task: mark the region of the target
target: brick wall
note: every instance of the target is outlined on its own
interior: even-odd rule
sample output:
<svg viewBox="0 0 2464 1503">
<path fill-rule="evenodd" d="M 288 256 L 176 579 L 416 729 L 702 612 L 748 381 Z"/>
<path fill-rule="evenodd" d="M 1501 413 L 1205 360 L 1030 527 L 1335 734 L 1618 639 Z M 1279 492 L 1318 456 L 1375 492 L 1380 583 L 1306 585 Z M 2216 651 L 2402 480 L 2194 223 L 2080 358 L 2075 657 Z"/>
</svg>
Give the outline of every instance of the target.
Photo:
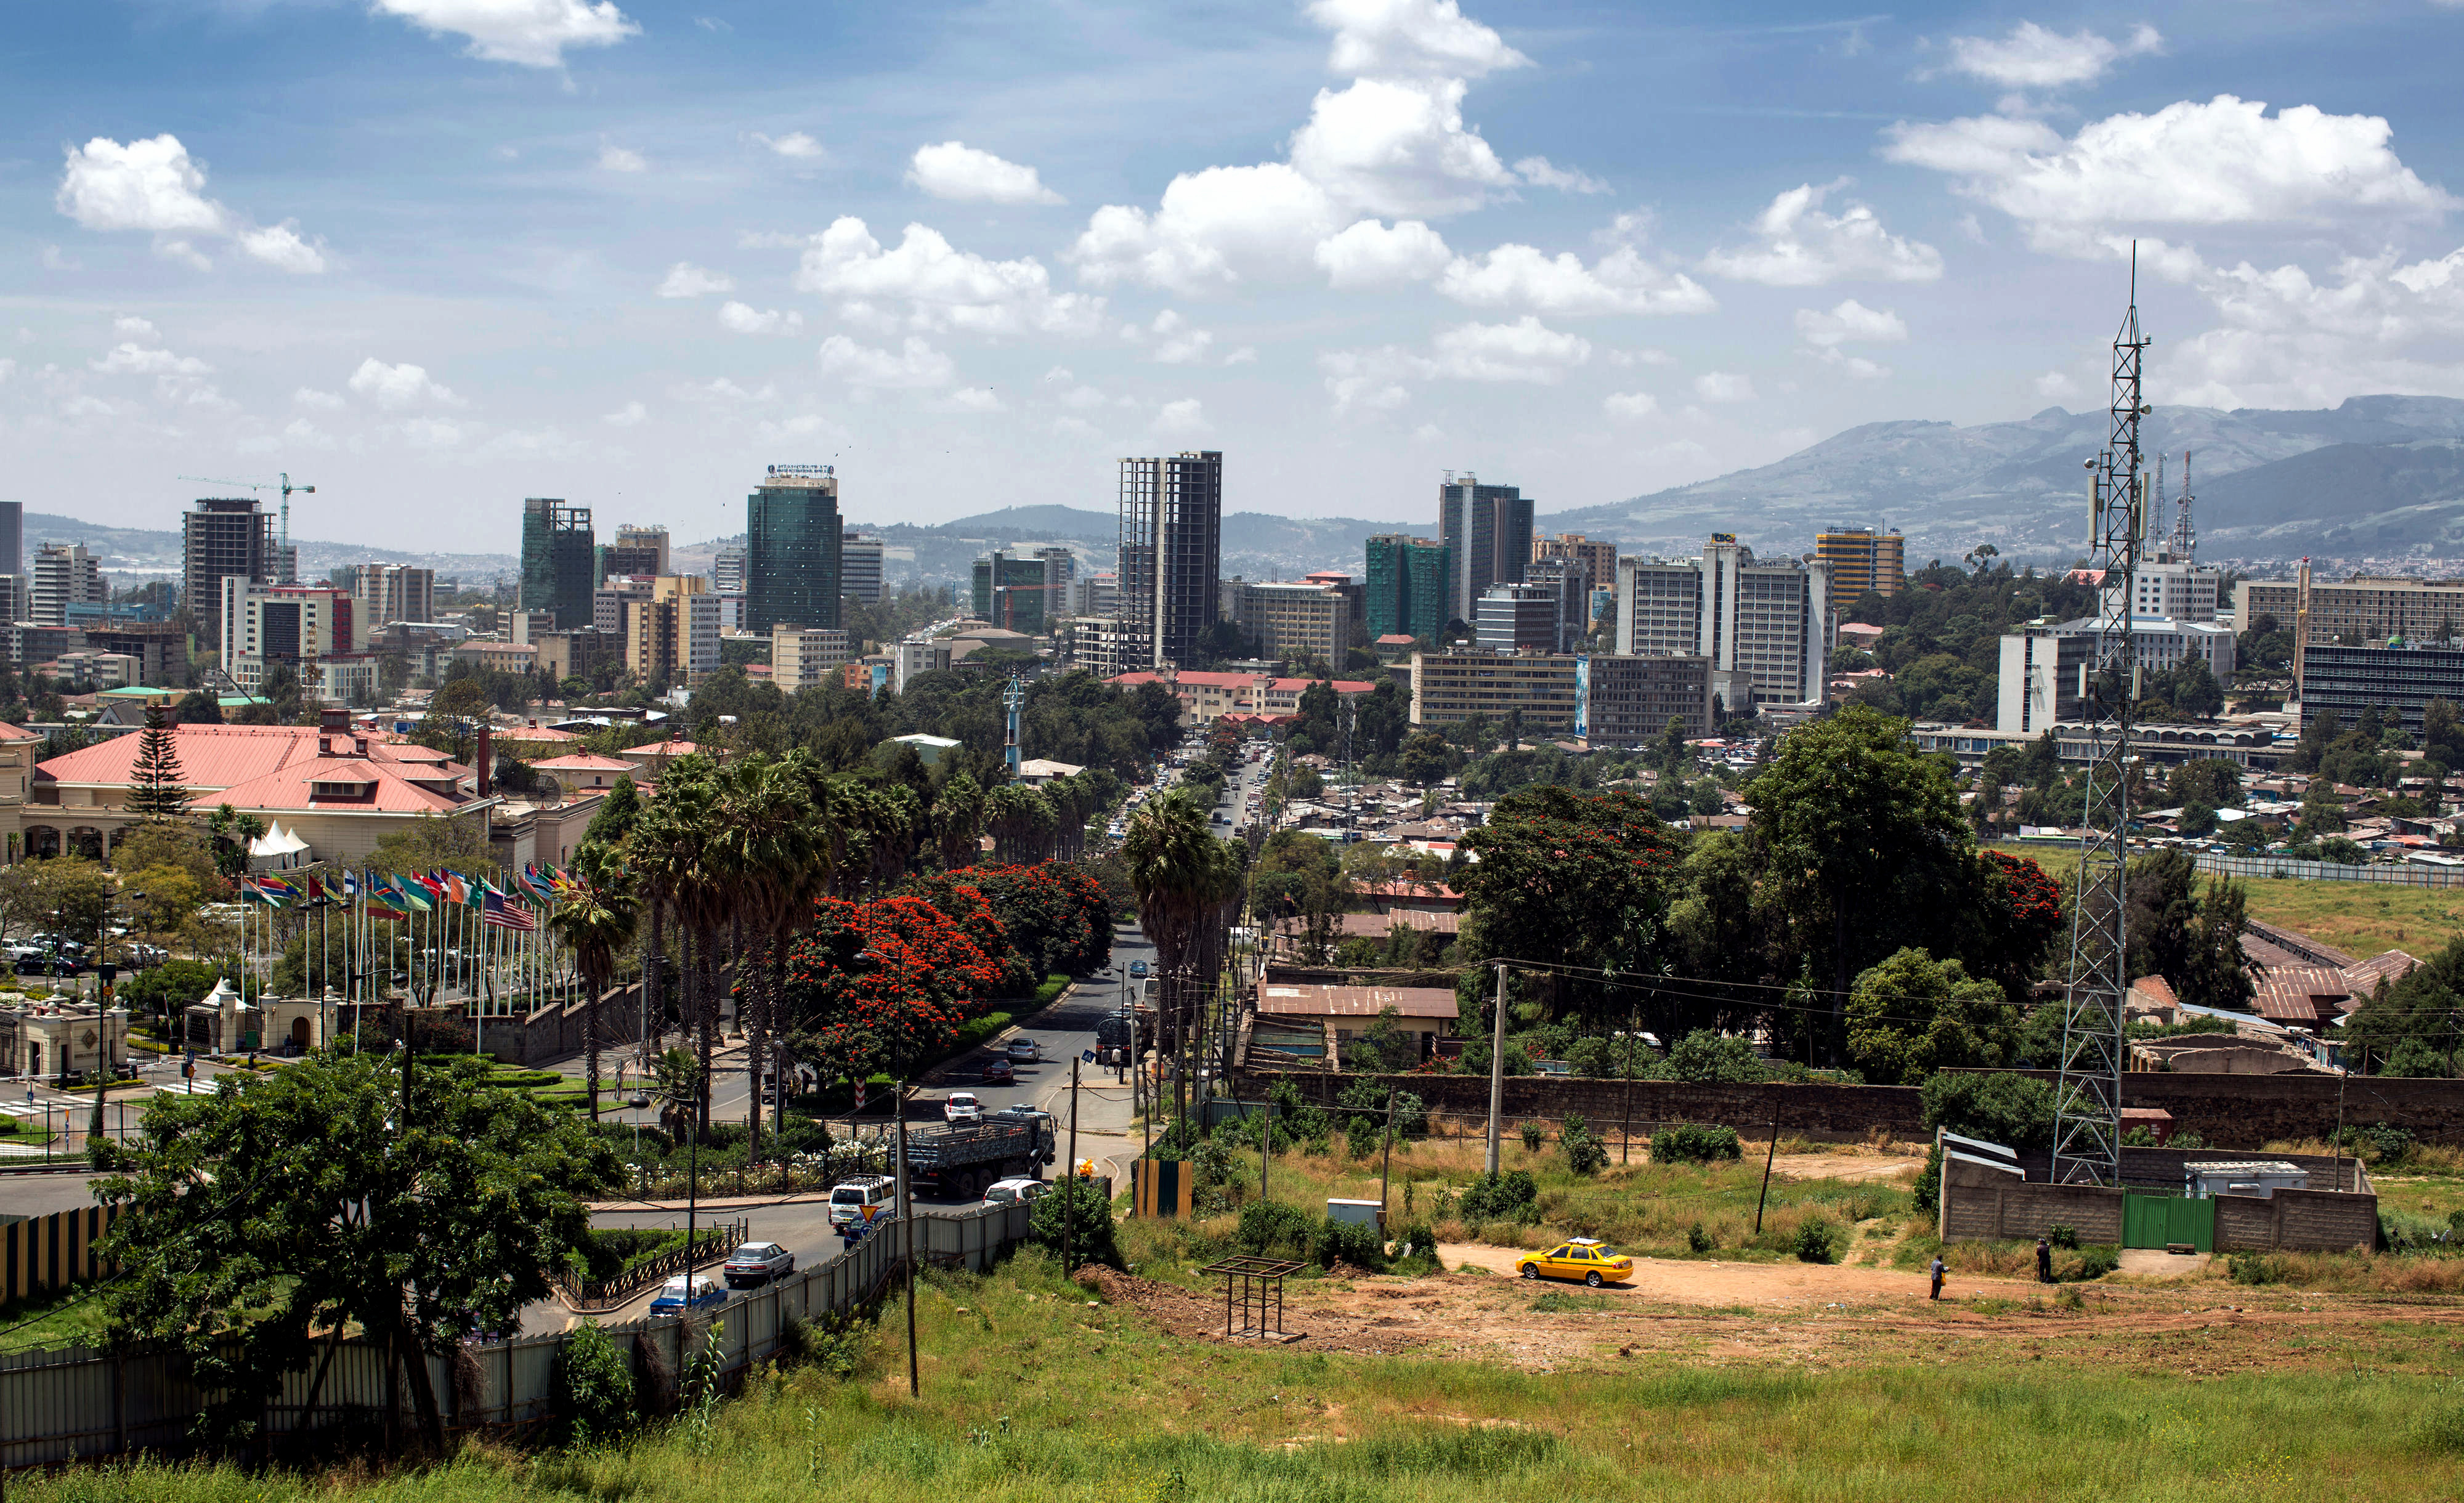
<svg viewBox="0 0 2464 1503">
<path fill-rule="evenodd" d="M 2255 1149 L 2271 1140 L 2329 1138 L 2338 1120 L 2339 1079 L 2329 1075 L 2227 1076 L 2135 1072 L 2123 1076 L 2123 1105 L 2162 1108 L 2173 1116 L 2176 1130 L 2197 1131 L 2213 1148 Z M 2347 1124 L 2386 1123 L 2407 1129 L 2424 1141 L 2464 1143 L 2464 1080 L 2349 1076 L 2343 1083 L 2343 1120 Z M 2052 1081 L 2053 1072 L 2025 1072 Z"/>
<path fill-rule="evenodd" d="M 2004 1177 L 1969 1183 L 1955 1183 L 1947 1176 L 1940 1227 L 1945 1240 L 2034 1240 L 2057 1224 L 2075 1227 L 2082 1244 L 2119 1244 L 2123 1238 L 2123 1191 L 2100 1187 L 2020 1183 Z"/>
<path fill-rule="evenodd" d="M 1726 1124 L 1749 1139 L 1768 1137 L 1776 1113 L 1783 1134 L 1856 1141 L 1879 1125 L 1906 1139 L 1925 1136 L 1918 1092 L 1915 1088 L 1813 1084 L 1695 1085 L 1686 1083 L 1517 1076 L 1504 1080 L 1502 1111 L 1507 1131 L 1525 1118 L 1558 1122 L 1570 1114 L 1584 1116 L 1595 1129 L 1614 1129 L 1630 1116 L 1638 1138 L 1668 1122 Z M 1467 1122 L 1486 1118 L 1489 1083 L 1485 1076 L 1412 1074 L 1371 1077 L 1422 1096 L 1433 1115 Z M 1235 1071 L 1232 1084 L 1242 1100 L 1265 1099 L 1277 1080 L 1291 1080 L 1305 1100 L 1330 1106 L 1355 1076 L 1309 1071 L 1282 1072 L 1243 1068 Z"/>
</svg>

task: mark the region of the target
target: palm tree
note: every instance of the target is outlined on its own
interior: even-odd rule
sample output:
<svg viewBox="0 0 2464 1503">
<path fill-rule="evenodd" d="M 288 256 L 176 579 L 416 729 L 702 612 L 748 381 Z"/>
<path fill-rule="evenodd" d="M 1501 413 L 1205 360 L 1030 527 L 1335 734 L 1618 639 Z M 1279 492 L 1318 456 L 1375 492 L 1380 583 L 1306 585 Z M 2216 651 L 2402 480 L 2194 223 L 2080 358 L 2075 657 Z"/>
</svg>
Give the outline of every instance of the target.
<svg viewBox="0 0 2464 1503">
<path fill-rule="evenodd" d="M 953 871 L 975 865 L 980 856 L 979 843 L 985 822 L 985 793 L 979 784 L 968 773 L 960 772 L 952 777 L 936 794 L 931 811 L 943 869 Z"/>
<path fill-rule="evenodd" d="M 549 926 L 574 953 L 576 966 L 583 978 L 587 998 L 583 1027 L 588 1113 L 597 1121 L 600 1069 L 600 1006 L 611 983 L 618 952 L 630 940 L 638 926 L 642 906 L 641 882 L 626 866 L 619 851 L 602 843 L 586 841 L 574 852 L 570 885 L 563 889 L 549 917 Z"/>
<path fill-rule="evenodd" d="M 1132 819 L 1121 851 L 1138 906 L 1141 926 L 1156 949 L 1164 994 L 1163 1021 L 1171 1028 L 1175 1058 L 1185 1059 L 1187 1035 L 1197 999 L 1212 989 L 1221 933 L 1238 899 L 1240 871 L 1227 847 L 1214 837 L 1201 806 L 1183 793 L 1153 800 Z M 1177 1094 L 1188 1072 L 1176 1070 Z"/>
<path fill-rule="evenodd" d="M 707 1127 L 712 1059 L 716 1048 L 716 1007 L 709 995 L 711 951 L 722 911 L 708 852 L 718 827 L 716 763 L 695 753 L 673 761 L 662 774 L 657 798 L 647 807 L 630 839 L 634 863 L 654 895 L 654 938 L 663 909 L 674 914 L 688 940 L 679 972 L 685 986 L 679 1017 L 695 1035 L 695 1052 L 699 1072 L 697 1123 Z"/>
<path fill-rule="evenodd" d="M 718 890 L 732 900 L 731 921 L 767 939 L 775 954 L 793 914 L 788 905 L 803 889 L 802 873 L 813 865 L 812 808 L 799 770 L 759 756 L 745 758 L 719 770 L 715 838 L 705 852 Z M 754 1088 L 750 1094 L 748 1123 L 750 1143 L 757 1154 L 760 1143 L 762 1070 L 765 1063 L 776 994 L 739 945 L 735 972 Z"/>
</svg>

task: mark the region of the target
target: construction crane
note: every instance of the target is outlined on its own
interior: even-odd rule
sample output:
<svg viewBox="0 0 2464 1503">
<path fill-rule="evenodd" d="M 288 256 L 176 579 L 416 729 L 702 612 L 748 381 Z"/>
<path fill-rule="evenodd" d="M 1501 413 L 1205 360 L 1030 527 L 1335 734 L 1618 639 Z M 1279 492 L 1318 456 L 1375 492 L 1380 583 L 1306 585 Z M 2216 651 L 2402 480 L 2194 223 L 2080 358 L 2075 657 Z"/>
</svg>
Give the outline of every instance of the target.
<svg viewBox="0 0 2464 1503">
<path fill-rule="evenodd" d="M 286 471 L 278 474 L 276 482 L 250 482 L 213 477 L 181 475 L 176 478 L 201 483 L 236 487 L 251 491 L 278 490 L 280 497 L 278 542 L 286 562 L 290 559 L 288 538 L 288 515 L 291 496 L 295 493 L 316 495 L 317 487 L 313 485 L 294 486 Z"/>
</svg>

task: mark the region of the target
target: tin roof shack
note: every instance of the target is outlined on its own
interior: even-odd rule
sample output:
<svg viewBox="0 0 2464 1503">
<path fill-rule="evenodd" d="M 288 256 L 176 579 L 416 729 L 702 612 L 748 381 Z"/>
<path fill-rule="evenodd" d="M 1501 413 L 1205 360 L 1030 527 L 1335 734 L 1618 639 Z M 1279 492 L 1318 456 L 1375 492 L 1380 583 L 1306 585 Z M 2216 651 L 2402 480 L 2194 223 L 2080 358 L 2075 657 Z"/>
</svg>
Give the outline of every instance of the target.
<svg viewBox="0 0 2464 1503">
<path fill-rule="evenodd" d="M 1259 1046 L 1297 1054 L 1312 1052 L 1305 1047 L 1294 1049 L 1295 1035 L 1319 1031 L 1331 1047 L 1326 1052 L 1339 1067 L 1343 1046 L 1368 1031 L 1380 1016 L 1392 1008 L 1397 1029 L 1415 1037 L 1420 1058 L 1427 1058 L 1438 1038 L 1453 1034 L 1459 1014 L 1455 994 L 1447 988 L 1338 985 L 1286 980 L 1270 972 L 1258 987 L 1254 1039 Z"/>
<path fill-rule="evenodd" d="M 2184 1163 L 2185 1196 L 2195 1200 L 2226 1195 L 2271 1199 L 2278 1189 L 2307 1190 L 2310 1172 L 2287 1160 L 2193 1160 Z"/>
<path fill-rule="evenodd" d="M 33 1078 L 49 1075 L 67 1081 L 70 1077 L 116 1070 L 127 1057 L 127 1009 L 119 1006 L 103 1009 L 92 1005 L 30 1002 L 0 1008 L 0 1073 Z"/>
</svg>

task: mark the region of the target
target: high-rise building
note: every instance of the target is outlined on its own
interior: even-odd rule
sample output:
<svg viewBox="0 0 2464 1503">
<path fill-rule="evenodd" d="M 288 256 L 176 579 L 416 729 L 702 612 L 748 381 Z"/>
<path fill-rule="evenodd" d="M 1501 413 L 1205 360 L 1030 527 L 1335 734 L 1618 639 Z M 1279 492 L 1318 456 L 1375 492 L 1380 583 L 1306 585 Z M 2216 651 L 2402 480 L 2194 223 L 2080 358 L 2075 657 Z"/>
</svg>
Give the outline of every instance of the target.
<svg viewBox="0 0 2464 1503">
<path fill-rule="evenodd" d="M 1164 457 L 1121 459 L 1118 483 L 1120 613 L 1146 633 L 1145 669 L 1178 660 L 1220 617 L 1221 453 L 1207 451 Z"/>
<path fill-rule="evenodd" d="M 1710 658 L 1713 693 L 1730 715 L 1748 713 L 1759 705 L 1815 703 L 1826 697 L 1831 586 L 1827 564 L 1792 559 L 1760 561 L 1730 533 L 1714 533 L 1700 559 L 1669 562 L 1630 557 L 1619 560 L 1618 652 L 1622 654 L 1698 654 Z"/>
<path fill-rule="evenodd" d="M 1817 534 L 1815 558 L 1830 567 L 1833 598 L 1844 608 L 1853 605 L 1868 588 L 1888 597 L 1904 587 L 1904 539 L 1895 530 L 1842 526 Z"/>
<path fill-rule="evenodd" d="M 407 564 L 373 563 L 336 572 L 336 583 L 346 587 L 354 602 L 354 620 L 360 647 L 364 647 L 369 632 L 394 622 L 426 623 L 436 620 L 434 570 Z"/>
<path fill-rule="evenodd" d="M 275 519 L 252 497 L 207 497 L 194 500 L 192 511 L 183 515 L 183 562 L 182 603 L 202 630 L 210 630 L 221 610 L 224 579 L 238 576 L 261 584 L 275 583 L 279 563 L 274 531 Z"/>
<path fill-rule="evenodd" d="M 841 558 L 841 594 L 866 605 L 878 605 L 884 594 L 884 544 L 882 540 L 852 529 L 843 531 Z"/>
<path fill-rule="evenodd" d="M 655 581 L 653 576 L 610 576 L 593 594 L 593 627 L 602 631 L 621 634 L 627 631 L 628 610 L 631 606 L 649 599 Z"/>
<path fill-rule="evenodd" d="M 1476 641 L 1481 652 L 1496 653 L 1532 652 L 1556 653 L 1562 649 L 1562 610 L 1557 588 L 1551 583 L 1528 582 L 1491 586 L 1476 605 Z"/>
<path fill-rule="evenodd" d="M 2016 735 L 2038 735 L 2059 722 L 2078 720 L 2095 643 L 2091 634 L 2061 634 L 2040 622 L 2000 637 L 2000 671 L 1997 676 L 1996 731 Z"/>
<path fill-rule="evenodd" d="M 996 549 L 975 560 L 971 572 L 970 609 L 975 618 L 1004 629 L 1031 635 L 1043 635 L 1049 620 L 1057 618 L 1066 595 L 1050 590 L 1047 562 L 1041 557 L 1022 558 Z"/>
<path fill-rule="evenodd" d="M 1403 534 L 1374 535 L 1367 540 L 1364 600 L 1365 634 L 1371 642 L 1388 635 L 1404 635 L 1427 642 L 1438 641 L 1451 616 L 1448 598 L 1450 551 L 1444 544 Z"/>
<path fill-rule="evenodd" d="M 1471 472 L 1446 472 L 1440 490 L 1440 540 L 1449 550 L 1450 584 L 1448 594 L 1448 618 L 1473 622 L 1479 600 L 1492 585 L 1520 583 L 1532 553 L 1533 502 L 1512 486 L 1481 484 Z"/>
<path fill-rule="evenodd" d="M 748 499 L 746 606 L 742 629 L 760 636 L 781 622 L 808 628 L 841 627 L 843 527 L 839 512 L 839 487 L 831 465 L 772 465 Z"/>
<path fill-rule="evenodd" d="M 1567 558 L 1580 560 L 1592 579 L 1596 585 L 1607 586 L 1616 580 L 1617 553 L 1617 545 L 1611 542 L 1591 540 L 1581 533 L 1565 533 L 1551 537 L 1534 537 L 1530 557 L 1534 564 Z"/>
<path fill-rule="evenodd" d="M 268 670 L 278 663 L 291 665 L 304 687 L 322 689 L 322 660 L 351 655 L 355 635 L 353 598 L 334 586 L 270 586 L 234 575 L 225 580 L 220 616 L 220 652 L 223 670 L 248 693 L 260 691 Z"/>
<path fill-rule="evenodd" d="M 590 508 L 566 504 L 561 498 L 529 497 L 524 500 L 520 580 L 517 604 L 520 608 L 552 610 L 556 627 L 568 629 L 593 625 L 592 592 L 599 574 Z"/>
<path fill-rule="evenodd" d="M 598 548 L 598 564 L 594 585 L 610 575 L 638 575 L 657 577 L 669 574 L 670 536 L 665 527 L 619 524 L 613 543 Z"/>
<path fill-rule="evenodd" d="M 26 572 L 25 565 L 22 501 L 0 502 L 0 574 L 18 575 Z"/>
<path fill-rule="evenodd" d="M 653 581 L 649 595 L 628 597 L 625 615 L 626 667 L 644 681 L 664 677 L 673 684 L 695 685 L 720 665 L 720 602 L 702 576 L 662 576 Z"/>
<path fill-rule="evenodd" d="M 99 570 L 99 564 L 82 543 L 43 543 L 35 552 L 31 589 L 31 619 L 45 626 L 66 626 L 69 606 L 108 602 L 108 587 Z"/>
<path fill-rule="evenodd" d="M 1118 618 L 1118 577 L 1116 573 L 1108 571 L 1087 575 L 1076 580 L 1071 584 L 1069 612 L 1072 616 Z"/>
<path fill-rule="evenodd" d="M 714 586 L 721 594 L 743 594 L 746 586 L 747 550 L 740 547 L 718 548 L 714 558 L 713 574 Z"/>
<path fill-rule="evenodd" d="M 2207 623 L 2217 619 L 2222 596 L 2222 571 L 2189 563 L 2142 561 L 2132 574 L 2133 597 L 2130 608 L 2134 617 Z M 2119 604 L 2120 583 L 2116 578 L 2102 586 L 2101 593 L 2107 611 Z"/>
<path fill-rule="evenodd" d="M 1591 604 L 1595 579 L 1587 557 L 1567 552 L 1539 560 L 1528 564 L 1524 585 L 1545 587 L 1553 597 L 1557 606 L 1556 644 L 1551 651 L 1572 651 L 1590 634 Z"/>
<path fill-rule="evenodd" d="M 1576 733 L 1594 746 L 1641 746 L 1659 739 L 1672 720 L 1678 721 L 1686 740 L 1700 739 L 1716 733 L 1708 658 L 1684 654 L 1631 656 L 1595 653 L 1576 657 L 1577 684 Z"/>
<path fill-rule="evenodd" d="M 1354 644 L 1352 603 L 1347 575 L 1300 581 L 1242 584 L 1234 620 L 1244 635 L 1259 639 L 1265 657 L 1276 658 L 1306 654 L 1322 657 L 1339 673 Z"/>
<path fill-rule="evenodd" d="M 783 692 L 790 694 L 830 682 L 853 656 L 847 632 L 838 629 L 807 629 L 781 623 L 771 630 L 771 682 Z"/>
<path fill-rule="evenodd" d="M 23 573 L 0 575 L 0 624 L 12 624 L 32 621 L 31 578 Z"/>
</svg>

